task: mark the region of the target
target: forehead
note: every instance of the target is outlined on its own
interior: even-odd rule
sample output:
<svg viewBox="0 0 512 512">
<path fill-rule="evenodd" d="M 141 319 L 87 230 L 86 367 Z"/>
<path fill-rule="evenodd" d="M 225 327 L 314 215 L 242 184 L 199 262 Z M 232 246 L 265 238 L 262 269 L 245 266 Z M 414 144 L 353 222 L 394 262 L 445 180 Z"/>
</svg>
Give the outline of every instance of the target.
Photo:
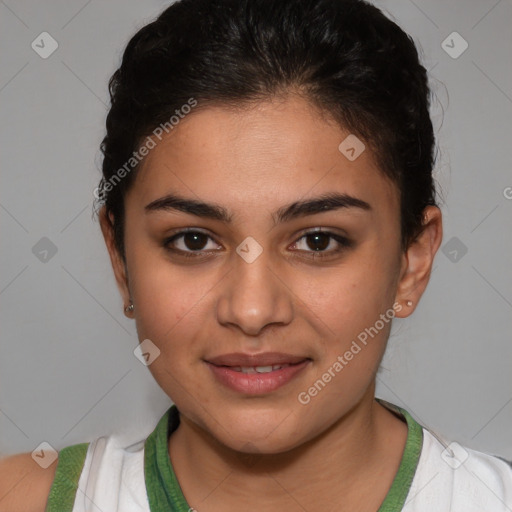
<svg viewBox="0 0 512 512">
<path fill-rule="evenodd" d="M 284 99 L 264 101 L 236 109 L 221 105 L 199 108 L 183 118 L 173 130 L 162 138 L 141 163 L 134 185 L 128 194 L 137 202 L 146 204 L 172 191 L 179 191 L 184 195 L 223 204 L 246 210 L 255 205 L 271 210 L 274 205 L 321 193 L 336 191 L 372 200 L 379 207 L 396 208 L 398 194 L 395 185 L 377 168 L 371 150 L 367 146 L 355 160 L 350 160 L 338 147 L 350 134 L 300 96 L 290 96 Z"/>
</svg>

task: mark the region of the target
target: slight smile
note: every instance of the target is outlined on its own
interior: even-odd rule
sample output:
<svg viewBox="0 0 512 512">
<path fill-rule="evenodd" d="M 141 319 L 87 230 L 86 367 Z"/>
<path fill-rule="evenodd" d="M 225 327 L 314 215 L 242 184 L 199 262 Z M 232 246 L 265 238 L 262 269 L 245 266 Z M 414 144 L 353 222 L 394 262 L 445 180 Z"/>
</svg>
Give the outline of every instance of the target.
<svg viewBox="0 0 512 512">
<path fill-rule="evenodd" d="M 309 365 L 311 359 L 307 357 L 295 356 L 288 354 L 268 352 L 256 355 L 237 353 L 227 354 L 210 358 L 205 361 L 215 377 L 220 383 L 235 391 L 252 395 L 258 395 L 272 392 L 285 385 Z"/>
</svg>

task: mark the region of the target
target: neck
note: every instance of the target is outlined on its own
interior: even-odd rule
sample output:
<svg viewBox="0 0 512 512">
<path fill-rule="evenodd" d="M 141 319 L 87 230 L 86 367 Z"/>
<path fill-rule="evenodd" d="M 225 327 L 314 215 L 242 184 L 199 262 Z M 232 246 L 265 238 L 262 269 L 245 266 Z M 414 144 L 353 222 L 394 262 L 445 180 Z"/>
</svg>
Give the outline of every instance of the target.
<svg viewBox="0 0 512 512">
<path fill-rule="evenodd" d="M 182 416 L 180 425 L 169 439 L 169 451 L 172 463 L 184 494 L 189 504 L 202 512 L 237 509 L 241 506 L 252 510 L 254 503 L 258 503 L 259 510 L 275 510 L 282 507 L 311 510 L 329 509 L 335 503 L 360 510 L 376 510 L 384 498 L 398 469 L 407 434 L 407 426 L 392 413 L 374 401 L 374 386 L 372 386 L 360 402 L 322 434 L 296 448 L 280 454 L 242 454 L 222 445 L 208 433 Z"/>
</svg>

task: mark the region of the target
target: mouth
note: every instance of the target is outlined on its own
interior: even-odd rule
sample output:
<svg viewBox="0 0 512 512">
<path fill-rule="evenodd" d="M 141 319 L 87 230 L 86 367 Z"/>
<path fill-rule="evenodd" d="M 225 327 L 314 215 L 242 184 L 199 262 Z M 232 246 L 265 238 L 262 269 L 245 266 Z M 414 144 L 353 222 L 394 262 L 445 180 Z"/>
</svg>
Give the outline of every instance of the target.
<svg viewBox="0 0 512 512">
<path fill-rule="evenodd" d="M 231 366 L 233 367 L 225 366 L 231 370 L 247 374 L 262 373 L 267 373 L 291 366 L 291 364 L 274 364 L 276 365 L 260 366 L 254 366 L 256 367 L 248 366 L 243 367 L 241 366 Z"/>
<path fill-rule="evenodd" d="M 240 354 L 231 354 L 210 359 L 205 361 L 217 381 L 224 386 L 234 391 L 251 395 L 260 395 L 275 391 L 291 381 L 304 371 L 311 361 L 311 358 L 292 356 L 284 354 L 268 353 L 255 356 Z M 250 365 L 250 361 L 256 362 Z M 228 364 L 233 362 L 239 364 Z"/>
</svg>

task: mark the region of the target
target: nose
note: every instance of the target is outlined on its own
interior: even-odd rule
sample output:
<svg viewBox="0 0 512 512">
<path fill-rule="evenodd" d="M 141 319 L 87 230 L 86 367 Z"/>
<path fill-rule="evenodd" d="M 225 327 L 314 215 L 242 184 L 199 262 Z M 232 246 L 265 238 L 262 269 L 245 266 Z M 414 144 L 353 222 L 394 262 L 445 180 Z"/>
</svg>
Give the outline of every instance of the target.
<svg viewBox="0 0 512 512">
<path fill-rule="evenodd" d="M 290 323 L 293 317 L 293 295 L 291 287 L 283 273 L 283 267 L 276 264 L 273 265 L 268 251 L 264 250 L 253 262 L 250 258 L 245 259 L 236 252 L 233 256 L 233 266 L 223 282 L 217 306 L 217 318 L 220 324 L 235 326 L 249 336 L 258 336 L 264 328 L 272 324 L 286 325 Z"/>
</svg>

